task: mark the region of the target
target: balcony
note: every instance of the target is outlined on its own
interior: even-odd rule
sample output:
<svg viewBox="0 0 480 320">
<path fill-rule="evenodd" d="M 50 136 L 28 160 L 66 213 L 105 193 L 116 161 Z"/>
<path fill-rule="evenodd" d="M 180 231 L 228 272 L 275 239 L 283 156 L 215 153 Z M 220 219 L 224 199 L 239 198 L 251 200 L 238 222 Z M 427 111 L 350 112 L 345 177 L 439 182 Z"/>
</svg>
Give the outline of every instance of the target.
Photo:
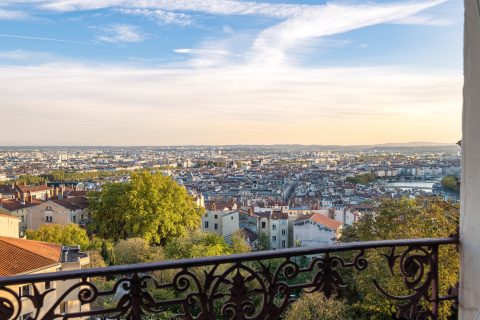
<svg viewBox="0 0 480 320">
<path fill-rule="evenodd" d="M 372 268 L 384 268 L 404 285 L 395 292 L 390 292 L 379 279 L 369 278 L 370 285 L 377 289 L 377 293 L 394 302 L 397 312 L 393 319 L 438 319 L 440 306 L 447 301 L 456 301 L 456 289 L 451 290 L 446 296 L 440 296 L 439 269 L 439 258 L 442 247 L 459 245 L 458 237 L 451 238 L 376 241 L 330 245 L 316 248 L 296 248 L 214 257 L 168 261 L 152 263 L 26 275 L 0 278 L 0 319 L 16 319 L 25 314 L 27 306 L 29 316 L 34 319 L 167 319 L 280 319 L 284 311 L 304 292 L 321 292 L 329 299 L 340 293 L 350 284 L 347 280 Z M 65 306 L 64 301 L 67 296 L 78 298 L 80 306 L 74 310 Z M 30 284 L 30 294 L 20 297 L 18 288 Z M 166 289 L 174 293 L 167 296 L 162 293 Z M 376 253 L 381 259 L 369 260 Z M 41 290 L 45 283 L 49 284 L 47 289 Z"/>
</svg>

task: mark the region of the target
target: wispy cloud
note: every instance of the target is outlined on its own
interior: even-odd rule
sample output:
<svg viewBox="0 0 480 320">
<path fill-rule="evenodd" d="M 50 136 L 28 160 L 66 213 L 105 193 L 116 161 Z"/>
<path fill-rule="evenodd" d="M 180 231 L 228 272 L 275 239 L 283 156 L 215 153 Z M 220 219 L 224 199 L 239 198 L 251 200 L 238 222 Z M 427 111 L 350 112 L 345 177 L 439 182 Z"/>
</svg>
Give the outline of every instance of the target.
<svg viewBox="0 0 480 320">
<path fill-rule="evenodd" d="M 52 60 L 57 57 L 51 53 L 45 52 L 37 52 L 18 49 L 16 50 L 4 51 L 0 51 L 0 60 L 9 60 L 27 62 L 27 61 L 32 62 L 37 62 L 41 61 L 42 62 Z"/>
<path fill-rule="evenodd" d="M 189 26 L 193 24 L 193 18 L 189 15 L 183 13 L 179 13 L 162 10 L 156 9 L 157 10 L 143 9 L 129 9 L 124 8 L 116 10 L 124 14 L 142 16 L 146 17 L 160 24 L 173 24 L 183 26 Z"/>
<path fill-rule="evenodd" d="M 259 32 L 250 45 L 246 55 L 247 62 L 262 66 L 277 65 L 289 62 L 289 55 L 292 51 L 296 53 L 321 38 L 379 24 L 394 23 L 433 25 L 442 25 L 449 22 L 434 17 L 420 16 L 420 12 L 445 2 L 448 0 L 416 0 L 384 2 L 369 2 L 363 5 L 356 2 L 352 4 L 329 2 L 322 4 L 271 3 L 250 1 L 228 0 L 111 0 L 104 1 L 90 0 L 44 0 L 36 4 L 42 9 L 63 12 L 79 11 L 101 9 L 111 9 L 130 15 L 140 15 L 156 21 L 161 24 L 174 24 L 184 26 L 192 25 L 194 21 L 190 13 L 194 12 L 211 15 L 257 16 L 275 18 L 279 21 Z M 118 25 L 105 30 L 97 39 L 107 42 L 130 42 L 141 41 L 145 38 L 136 30 L 130 26 Z M 216 51 L 218 47 L 214 46 L 208 49 Z M 227 27 L 226 31 L 230 34 L 232 30 Z"/>
<path fill-rule="evenodd" d="M 71 144 L 190 144 L 261 143 L 378 143 L 398 140 L 402 141 L 424 139 L 435 141 L 448 140 L 457 135 L 460 129 L 461 91 L 461 74 L 439 73 L 426 74 L 421 71 L 409 71 L 392 68 L 291 68 L 261 69 L 249 67 L 202 69 L 169 68 L 151 69 L 135 68 L 54 64 L 35 67 L 0 68 L 0 94 L 3 104 L 20 111 L 5 113 L 2 119 L 2 130 L 13 130 L 20 121 L 26 129 L 18 143 L 58 143 L 49 133 L 38 129 L 53 124 L 63 133 L 58 139 L 66 139 Z M 353 136 L 348 128 L 357 128 L 359 123 L 369 123 Z M 89 129 L 81 134 L 70 128 L 83 128 L 87 123 Z M 18 95 L 18 88 L 22 88 L 29 95 Z M 439 132 L 438 123 L 444 124 Z M 115 113 L 115 121 L 110 120 Z"/>
<path fill-rule="evenodd" d="M 21 11 L 11 10 L 5 10 L 0 8 L 0 20 L 22 20 L 27 18 L 30 16 L 26 13 Z"/>
<path fill-rule="evenodd" d="M 261 32 L 254 42 L 249 54 L 252 62 L 256 64 L 265 66 L 265 64 L 274 65 L 284 62 L 287 57 L 288 51 L 296 48 L 304 43 L 318 38 L 342 33 L 374 25 L 385 23 L 391 23 L 409 17 L 446 1 L 447 0 L 431 0 L 427 1 L 387 4 L 354 5 L 350 6 L 329 4 L 318 6 L 313 11 L 300 14 L 288 19 Z"/>
<path fill-rule="evenodd" d="M 43 37 L 29 36 L 20 35 L 12 34 L 0 34 L 0 37 L 7 38 L 12 38 L 30 40 L 47 41 L 60 42 L 76 44 L 83 44 L 92 45 L 96 43 L 92 42 L 87 42 L 64 39 L 52 38 Z"/>
<path fill-rule="evenodd" d="M 146 36 L 140 32 L 139 28 L 136 26 L 124 24 L 113 24 L 113 25 L 94 27 L 99 33 L 96 37 L 96 39 L 102 42 L 114 43 L 129 42 L 140 42 L 146 39 Z"/>
</svg>

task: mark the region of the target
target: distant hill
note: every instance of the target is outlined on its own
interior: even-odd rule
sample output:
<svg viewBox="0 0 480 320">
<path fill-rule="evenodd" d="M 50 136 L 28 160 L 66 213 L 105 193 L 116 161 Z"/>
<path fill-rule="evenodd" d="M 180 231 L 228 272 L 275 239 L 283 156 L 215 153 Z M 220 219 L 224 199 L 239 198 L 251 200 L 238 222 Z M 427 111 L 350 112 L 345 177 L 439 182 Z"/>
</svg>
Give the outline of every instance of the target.
<svg viewBox="0 0 480 320">
<path fill-rule="evenodd" d="M 444 147 L 453 146 L 456 144 L 454 143 L 439 143 L 433 142 L 417 141 L 417 142 L 397 143 L 392 143 L 378 144 L 375 146 L 390 147 Z"/>
</svg>

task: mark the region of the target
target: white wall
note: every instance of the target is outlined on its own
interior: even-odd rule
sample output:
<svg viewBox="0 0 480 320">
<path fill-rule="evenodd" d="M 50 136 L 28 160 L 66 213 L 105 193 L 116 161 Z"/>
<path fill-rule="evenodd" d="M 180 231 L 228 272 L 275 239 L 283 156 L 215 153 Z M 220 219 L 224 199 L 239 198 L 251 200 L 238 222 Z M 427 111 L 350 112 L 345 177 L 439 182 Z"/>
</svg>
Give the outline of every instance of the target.
<svg viewBox="0 0 480 320">
<path fill-rule="evenodd" d="M 465 71 L 464 104 L 463 118 L 462 159 L 461 212 L 460 233 L 461 247 L 460 245 L 461 259 L 460 300 L 460 319 L 467 320 L 480 319 L 480 185 L 480 17 L 478 5 L 476 0 L 465 0 L 465 59 L 464 63 Z"/>
<path fill-rule="evenodd" d="M 298 223 L 294 225 L 293 230 L 294 242 L 295 246 L 299 241 L 302 247 L 316 247 L 321 246 L 326 244 L 330 244 L 334 242 L 333 240 L 336 236 L 335 232 L 331 230 L 324 229 L 324 230 L 319 229 L 318 225 L 313 223 L 306 223 L 302 224 Z"/>
</svg>

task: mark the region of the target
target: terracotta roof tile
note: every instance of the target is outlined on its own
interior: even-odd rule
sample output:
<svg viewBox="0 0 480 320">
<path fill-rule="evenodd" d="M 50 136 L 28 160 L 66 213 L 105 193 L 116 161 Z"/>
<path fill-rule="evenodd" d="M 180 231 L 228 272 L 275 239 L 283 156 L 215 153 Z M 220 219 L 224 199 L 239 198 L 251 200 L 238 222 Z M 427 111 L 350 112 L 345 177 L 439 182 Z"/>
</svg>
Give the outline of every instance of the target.
<svg viewBox="0 0 480 320">
<path fill-rule="evenodd" d="M 4 209 L 10 212 L 25 208 L 34 206 L 42 203 L 42 201 L 36 199 L 32 199 L 32 202 L 26 202 L 25 205 L 21 204 L 19 200 L 9 199 L 3 199 L 2 205 L 3 209 Z"/>
<path fill-rule="evenodd" d="M 297 219 L 298 221 L 305 220 L 310 220 L 316 222 L 329 228 L 333 230 L 337 230 L 342 224 L 342 223 L 332 219 L 328 217 L 318 213 L 312 213 L 314 214 L 306 215 Z"/>
<path fill-rule="evenodd" d="M 0 276 L 12 276 L 12 275 L 28 273 L 39 270 L 59 264 L 61 260 L 61 245 L 22 239 L 6 237 L 0 237 Z"/>
</svg>

